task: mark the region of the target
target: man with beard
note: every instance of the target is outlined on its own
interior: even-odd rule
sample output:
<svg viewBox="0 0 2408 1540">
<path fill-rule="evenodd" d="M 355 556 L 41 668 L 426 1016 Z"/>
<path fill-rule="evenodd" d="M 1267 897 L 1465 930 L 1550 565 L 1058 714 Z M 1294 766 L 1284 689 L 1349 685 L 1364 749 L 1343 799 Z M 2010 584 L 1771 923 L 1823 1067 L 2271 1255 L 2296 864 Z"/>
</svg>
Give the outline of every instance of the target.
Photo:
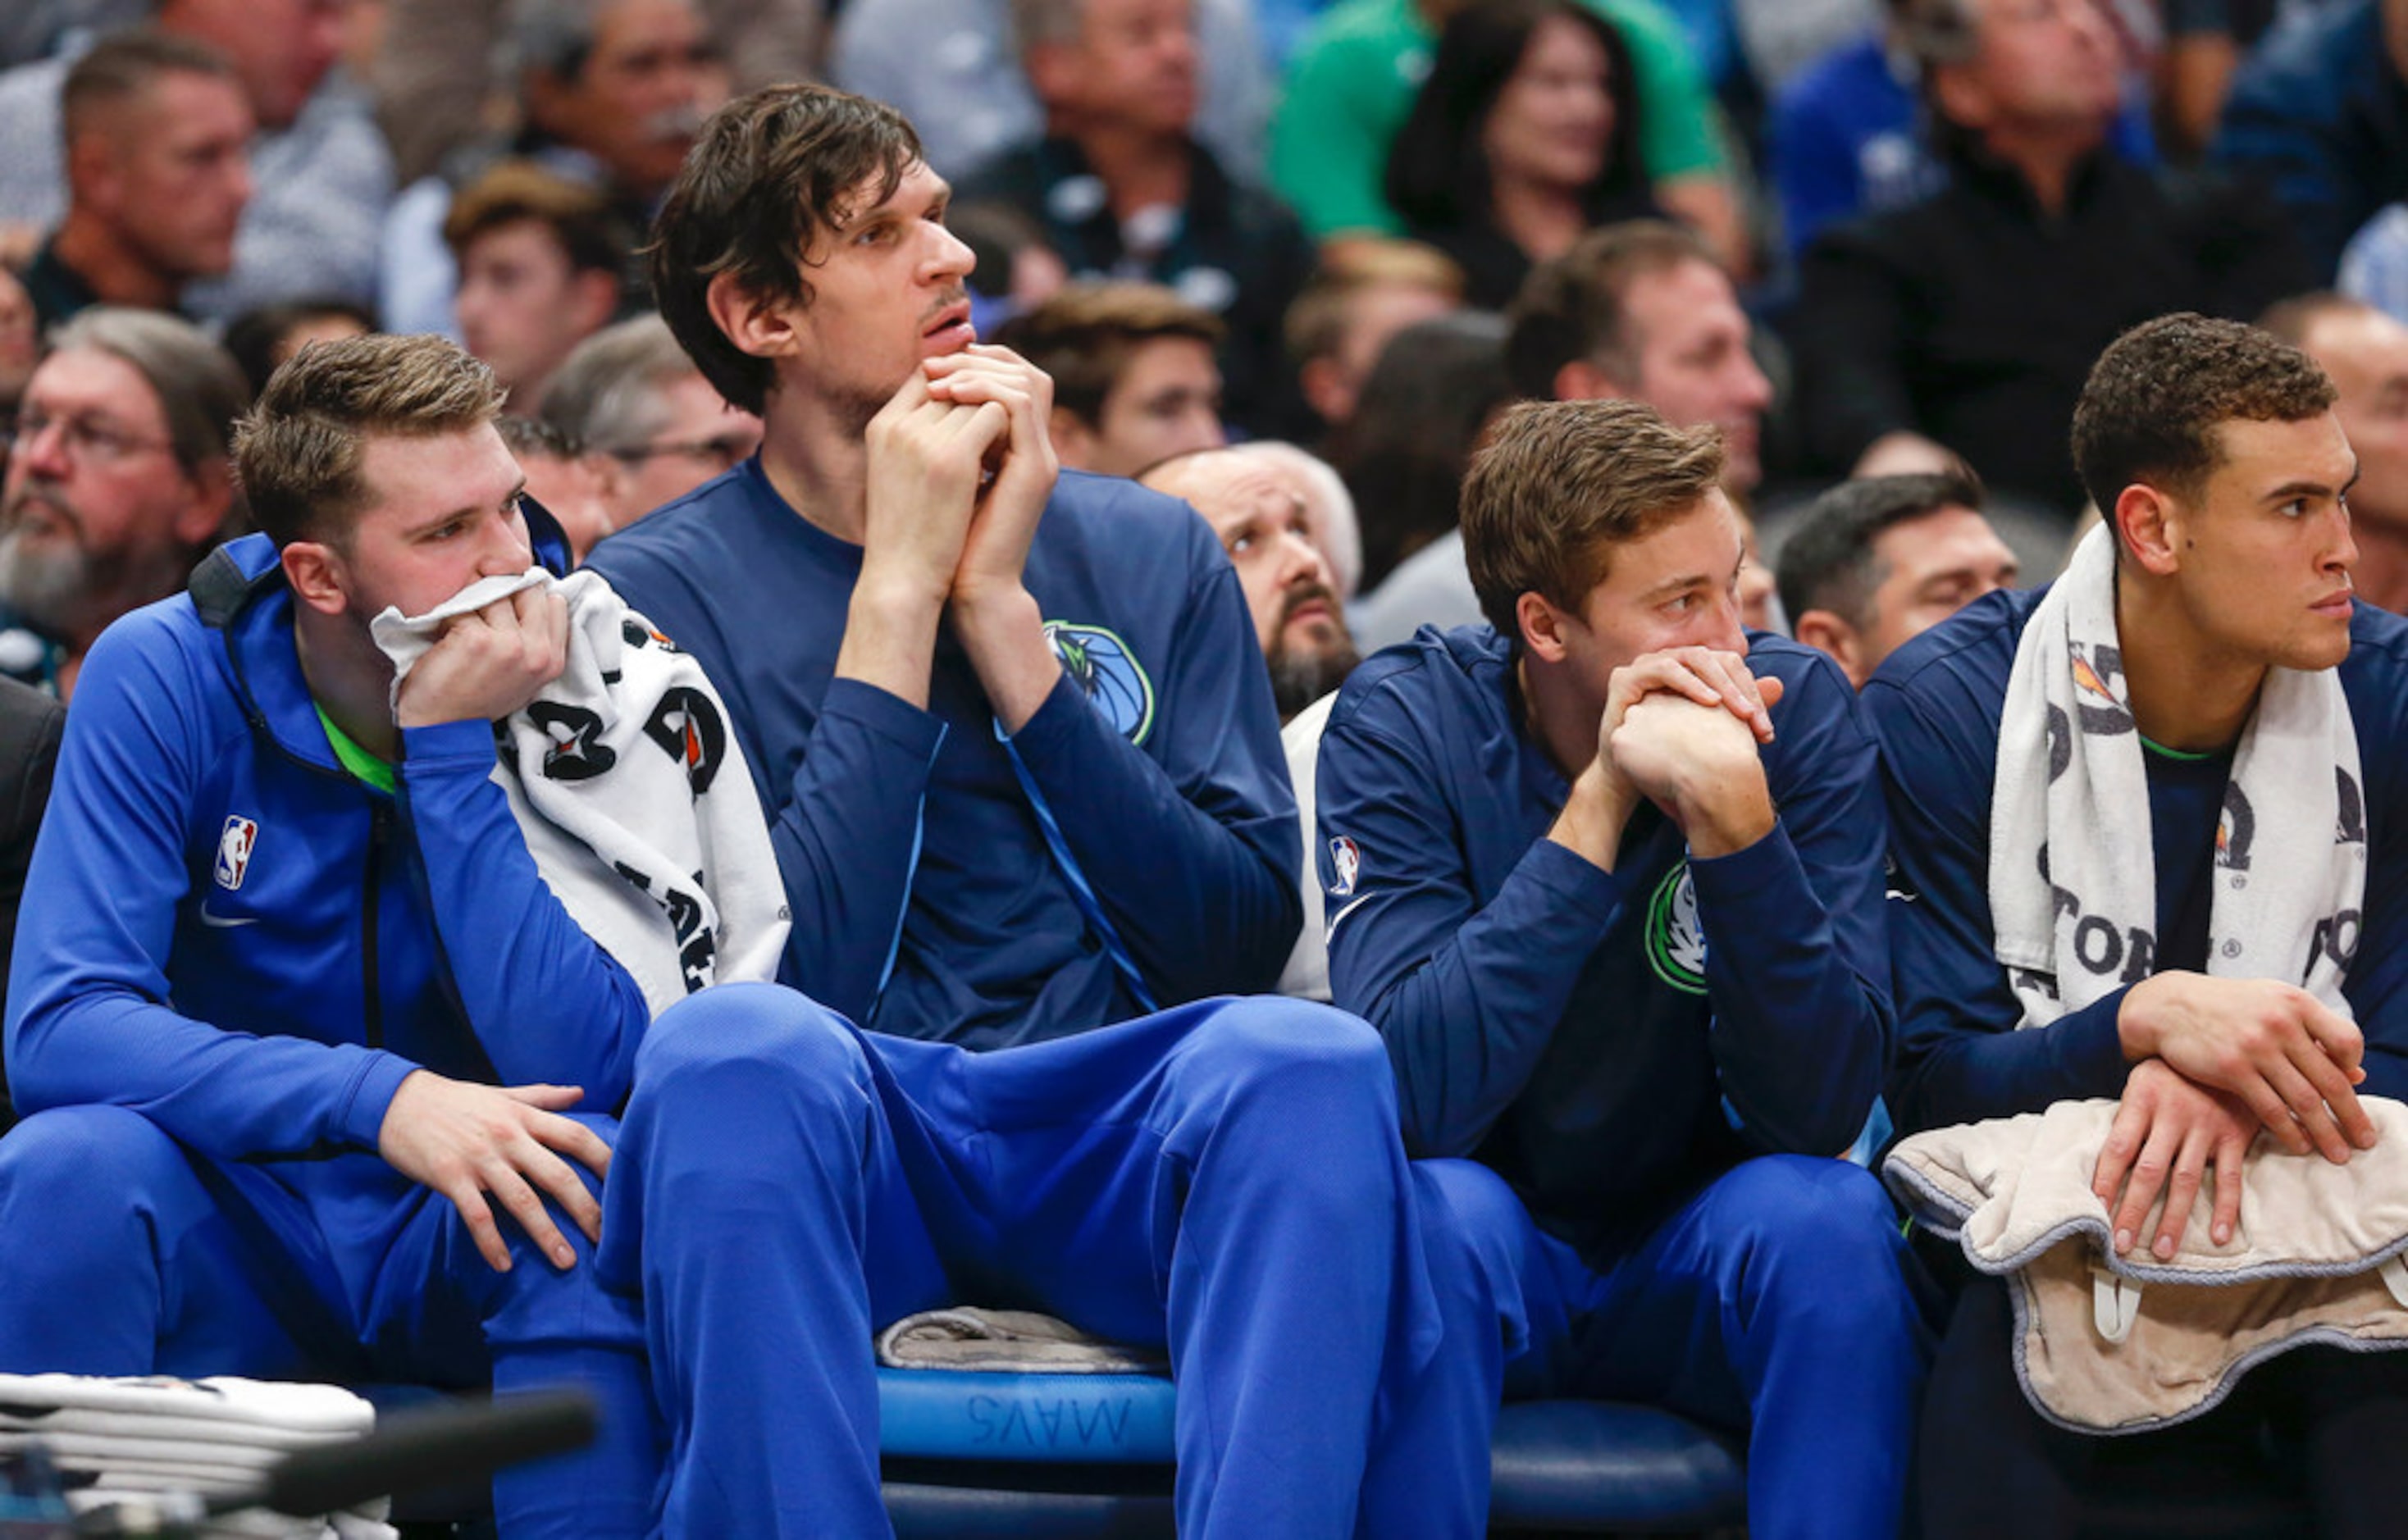
<svg viewBox="0 0 2408 1540">
<path fill-rule="evenodd" d="M 69 697 L 84 651 L 118 616 L 179 591 L 195 560 L 228 528 L 238 498 L 228 457 L 231 425 L 251 399 L 243 375 L 231 357 L 189 323 L 160 312 L 97 307 L 55 332 L 51 349 L 34 372 L 16 417 L 5 483 L 0 483 L 0 611 L 11 629 L 0 632 L 0 669 Z"/>
<path fill-rule="evenodd" d="M 1283 724 L 1341 682 L 1359 658 L 1345 624 L 1327 563 L 1309 535 L 1305 491 L 1286 469 L 1239 447 L 1191 452 L 1157 465 L 1139 478 L 1143 485 L 1187 500 L 1215 531 L 1238 573 L 1271 677 L 1274 699 Z"/>
<path fill-rule="evenodd" d="M 1344 620 L 1327 563 L 1308 535 L 1307 491 L 1290 465 L 1261 454 L 1254 445 L 1192 452 L 1161 463 L 1139 478 L 1143 485 L 1187 500 L 1216 531 L 1237 571 L 1269 668 L 1288 767 L 1303 827 L 1312 826 L 1318 744 L 1331 695 L 1361 659 Z M 1330 997 L 1325 948 L 1322 944 L 1323 893 L 1308 843 L 1299 882 L 1305 920 L 1279 982 L 1280 992 L 1326 1002 Z"/>
</svg>

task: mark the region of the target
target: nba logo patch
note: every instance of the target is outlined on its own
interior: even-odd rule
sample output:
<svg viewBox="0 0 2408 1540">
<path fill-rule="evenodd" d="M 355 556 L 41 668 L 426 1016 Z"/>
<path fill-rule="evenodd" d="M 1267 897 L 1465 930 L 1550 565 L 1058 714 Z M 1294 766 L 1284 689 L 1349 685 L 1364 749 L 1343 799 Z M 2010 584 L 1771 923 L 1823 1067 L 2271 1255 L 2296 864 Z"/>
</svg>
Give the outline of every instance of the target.
<svg viewBox="0 0 2408 1540">
<path fill-rule="evenodd" d="M 230 891 L 237 890 L 242 886 L 255 841 L 258 826 L 254 820 L 237 816 L 229 816 L 221 833 L 215 864 L 215 881 L 218 886 Z"/>
<path fill-rule="evenodd" d="M 1331 896 L 1343 897 L 1354 893 L 1359 873 L 1360 859 L 1358 848 L 1352 839 L 1341 836 L 1328 842 L 1335 878 L 1329 890 Z"/>
</svg>

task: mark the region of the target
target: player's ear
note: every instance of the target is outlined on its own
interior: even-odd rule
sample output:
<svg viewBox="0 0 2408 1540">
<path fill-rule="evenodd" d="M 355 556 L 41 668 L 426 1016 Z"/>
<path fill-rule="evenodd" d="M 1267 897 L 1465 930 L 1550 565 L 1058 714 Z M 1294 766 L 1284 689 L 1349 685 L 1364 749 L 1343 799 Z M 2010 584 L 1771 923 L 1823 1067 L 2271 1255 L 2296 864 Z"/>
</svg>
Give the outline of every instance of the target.
<svg viewBox="0 0 2408 1540">
<path fill-rule="evenodd" d="M 1819 608 L 1806 610 L 1793 621 L 1793 635 L 1800 643 L 1822 650 L 1833 657 L 1851 679 L 1862 683 L 1859 671 L 1862 649 L 1856 629 L 1835 612 Z"/>
<path fill-rule="evenodd" d="M 1559 663 L 1568 656 L 1569 642 L 1565 633 L 1574 619 L 1536 591 L 1525 591 L 1516 601 L 1516 620 L 1524 645 L 1532 655 L 1549 663 Z"/>
<path fill-rule="evenodd" d="M 294 539 L 279 551 L 280 563 L 296 600 L 315 611 L 331 616 L 344 614 L 350 603 L 349 576 L 340 555 L 331 544 Z"/>
<path fill-rule="evenodd" d="M 2166 492 L 2145 483 L 2135 483 L 2123 489 L 2110 516 L 2126 555 L 2153 576 L 2169 576 L 2179 568 L 2188 510 Z"/>
</svg>

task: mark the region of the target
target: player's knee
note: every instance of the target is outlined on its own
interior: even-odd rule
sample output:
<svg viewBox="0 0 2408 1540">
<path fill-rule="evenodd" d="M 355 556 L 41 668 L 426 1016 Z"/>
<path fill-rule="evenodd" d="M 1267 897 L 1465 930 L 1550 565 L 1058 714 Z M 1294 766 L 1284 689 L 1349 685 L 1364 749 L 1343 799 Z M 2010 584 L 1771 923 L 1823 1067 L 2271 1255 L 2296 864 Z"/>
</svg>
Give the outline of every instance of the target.
<svg viewBox="0 0 2408 1540">
<path fill-rule="evenodd" d="M 1269 995 L 1232 1001 L 1219 1009 L 1187 1047 L 1185 1070 L 1191 1079 L 1215 1087 L 1236 1104 L 1279 1109 L 1319 1110 L 1325 1117 L 1365 1112 L 1391 1130 L 1395 1125 L 1394 1081 L 1385 1048 L 1376 1032 L 1359 1019 L 1325 1005 Z"/>
<path fill-rule="evenodd" d="M 1807 1156 L 1770 1156 L 1745 1162 L 1726 1176 L 1735 1220 L 1747 1235 L 1751 1272 L 1784 1290 L 1808 1291 L 1822 1308 L 1866 1307 L 1882 1311 L 1907 1298 L 1903 1240 L 1896 1212 L 1877 1176 L 1844 1161 Z"/>
<path fill-rule="evenodd" d="M 50 1108 L 27 1118 L 0 1141 L 0 1192 L 69 1191 L 79 1195 L 79 1207 L 89 1206 L 93 1195 L 132 1200 L 154 1189 L 161 1179 L 189 1179 L 189 1165 L 179 1147 L 151 1120 L 131 1110 L 104 1105 Z"/>
<path fill-rule="evenodd" d="M 705 1117 L 773 1099 L 859 1103 L 868 1079 L 866 1059 L 859 1040 L 839 1017 L 798 992 L 772 985 L 741 983 L 716 986 L 673 1006 L 654 1022 L 638 1054 L 637 1096 L 662 1109 L 681 1109 L 690 1104 Z"/>
</svg>

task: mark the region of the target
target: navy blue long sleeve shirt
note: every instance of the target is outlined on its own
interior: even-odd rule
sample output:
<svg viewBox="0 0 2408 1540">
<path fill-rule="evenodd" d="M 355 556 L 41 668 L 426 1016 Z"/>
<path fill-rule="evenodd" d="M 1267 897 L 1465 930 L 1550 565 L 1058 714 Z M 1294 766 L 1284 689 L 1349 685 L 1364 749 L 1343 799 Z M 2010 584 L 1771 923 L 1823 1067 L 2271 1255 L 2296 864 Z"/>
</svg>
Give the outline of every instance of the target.
<svg viewBox="0 0 2408 1540">
<path fill-rule="evenodd" d="M 1901 1043 L 1887 1102 L 1900 1134 L 2037 1110 L 2060 1100 L 2121 1096 L 2128 1070 L 2117 1030 L 2123 989 L 2038 1030 L 2015 1030 L 2023 1013 L 1996 955 L 1987 888 L 1992 794 L 2001 712 L 2016 647 L 2042 590 L 1990 594 L 1898 651 L 1865 688 L 1864 702 L 1880 741 L 1897 880 L 1889 922 Z M 2338 671 L 2358 731 L 2369 822 L 2369 871 L 2360 934 L 2343 987 L 2367 1039 L 2365 1094 L 2408 1097 L 2408 622 L 2361 604 L 2352 623 L 2353 650 Z M 2168 969 L 2205 970 L 2212 857 L 2230 755 L 2182 759 L 2151 751 L 2145 761 L 2158 899 L 2150 955 L 2132 963 L 2130 982 Z"/>
<path fill-rule="evenodd" d="M 808 522 L 778 495 L 754 460 L 598 545 L 587 564 L 701 664 L 724 698 L 767 814 L 794 918 L 782 980 L 868 1027 L 983 1048 L 1062 1035 L 1209 993 L 1269 988 L 1300 924 L 1297 820 L 1261 651 L 1234 571 L 1209 527 L 1184 505 L 1124 481 L 1065 472 L 1036 535 L 1024 574 L 1066 665 L 1063 680 L 1019 733 L 1005 740 L 965 650 L 940 628 L 926 710 L 833 672 L 863 551 Z"/>
<path fill-rule="evenodd" d="M 1506 642 L 1482 626 L 1421 635 L 1363 664 L 1340 694 L 1319 749 L 1317 858 L 1326 891 L 1334 996 L 1383 1032 L 1398 1074 L 1407 1148 L 1417 1155 L 1477 1156 L 1512 1183 L 1542 1223 L 1594 1255 L 1613 1251 L 1741 1159 L 1769 1150 L 1839 1156 L 1864 1124 L 1886 1070 L 1891 1022 L 1882 905 L 1884 832 L 1872 743 L 1847 682 L 1827 657 L 1776 637 L 1755 637 L 1750 665 L 1787 686 L 1763 761 L 1779 820 L 1766 837 L 1730 856 L 1690 861 L 1680 831 L 1650 806 L 1633 816 L 1610 875 L 1545 837 L 1570 786 L 1527 732 Z"/>
</svg>

